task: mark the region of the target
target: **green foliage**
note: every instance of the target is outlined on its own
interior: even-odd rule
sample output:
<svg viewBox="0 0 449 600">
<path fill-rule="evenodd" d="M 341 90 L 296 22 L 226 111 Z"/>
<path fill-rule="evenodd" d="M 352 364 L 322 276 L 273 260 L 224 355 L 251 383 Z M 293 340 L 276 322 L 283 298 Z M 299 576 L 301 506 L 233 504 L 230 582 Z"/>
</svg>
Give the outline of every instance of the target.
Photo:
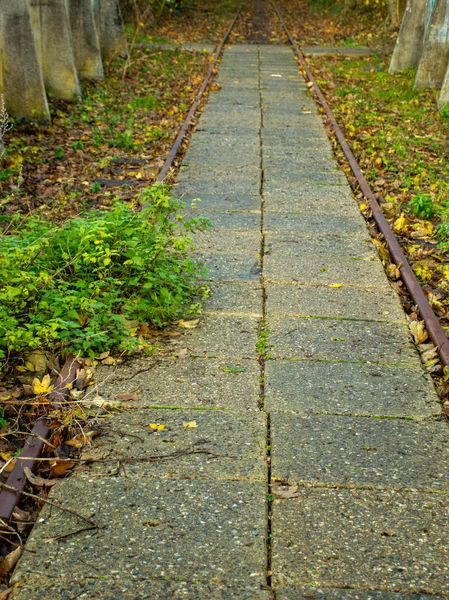
<svg viewBox="0 0 449 600">
<path fill-rule="evenodd" d="M 92 356 L 99 352 L 114 349 L 127 350 L 137 344 L 136 331 L 140 323 L 149 323 L 160 328 L 183 315 L 197 314 L 201 308 L 199 279 L 205 272 L 187 255 L 191 245 L 191 232 L 206 228 L 209 222 L 201 218 L 184 221 L 179 211 L 184 205 L 173 198 L 161 183 L 140 193 L 139 201 L 143 210 L 135 210 L 127 204 L 117 201 L 111 211 L 93 211 L 58 226 L 33 215 L 14 232 L 0 237 L 0 356 L 33 348 L 59 346 L 61 350 Z"/>
<path fill-rule="evenodd" d="M 434 214 L 434 205 L 432 197 L 428 194 L 422 193 L 415 195 L 409 203 L 409 205 L 412 209 L 414 215 L 419 216 L 425 219 L 430 219 Z"/>
</svg>

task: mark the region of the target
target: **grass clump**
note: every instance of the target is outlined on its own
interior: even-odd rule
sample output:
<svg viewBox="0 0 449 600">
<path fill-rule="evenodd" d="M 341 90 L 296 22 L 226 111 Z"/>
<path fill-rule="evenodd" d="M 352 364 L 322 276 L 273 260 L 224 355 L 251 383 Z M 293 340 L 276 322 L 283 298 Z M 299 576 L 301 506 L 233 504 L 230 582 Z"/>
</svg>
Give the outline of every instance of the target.
<svg viewBox="0 0 449 600">
<path fill-rule="evenodd" d="M 9 232 L 0 237 L 0 358 L 34 348 L 59 347 L 60 351 L 91 356 L 110 349 L 128 350 L 139 343 L 136 334 L 141 322 L 161 327 L 184 315 L 197 314 L 201 308 L 201 300 L 198 296 L 203 268 L 188 255 L 192 243 L 191 232 L 207 228 L 207 220 L 200 218 L 185 221 L 180 213 L 183 204 L 171 196 L 164 185 L 158 184 L 142 192 L 138 199 L 142 209 L 117 201 L 110 211 L 89 212 L 58 226 L 33 215 L 15 230 L 10 225 Z"/>
</svg>

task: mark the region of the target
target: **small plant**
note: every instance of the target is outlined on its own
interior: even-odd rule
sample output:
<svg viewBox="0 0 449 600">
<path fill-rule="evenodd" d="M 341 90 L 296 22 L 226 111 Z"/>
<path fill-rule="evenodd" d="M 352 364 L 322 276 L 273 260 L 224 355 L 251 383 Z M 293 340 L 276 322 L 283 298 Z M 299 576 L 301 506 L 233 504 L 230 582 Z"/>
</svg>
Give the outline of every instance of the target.
<svg viewBox="0 0 449 600">
<path fill-rule="evenodd" d="M 5 157 L 6 151 L 4 141 L 6 134 L 11 128 L 11 124 L 9 120 L 9 116 L 6 110 L 3 94 L 0 97 L 0 162 Z"/>
<path fill-rule="evenodd" d="M 207 228 L 208 221 L 200 218 L 184 221 L 180 214 L 183 204 L 171 196 L 164 185 L 158 184 L 143 191 L 138 199 L 143 210 L 137 210 L 128 204 L 117 201 L 110 211 L 89 212 L 58 226 L 33 215 L 21 225 L 19 230 L 0 237 L 0 358 L 9 354 L 40 347 L 59 347 L 61 351 L 90 356 L 109 350 L 128 350 L 139 343 L 139 323 L 149 323 L 159 328 L 185 315 L 195 315 L 201 310 L 200 279 L 205 270 L 188 256 L 191 245 L 191 232 Z"/>
<path fill-rule="evenodd" d="M 91 193 L 95 194 L 101 191 L 101 184 L 98 182 L 93 182 L 90 189 Z"/>
<path fill-rule="evenodd" d="M 65 156 L 64 149 L 61 147 L 59 147 L 55 149 L 54 154 L 54 158 L 59 159 L 65 158 L 63 157 Z"/>
<path fill-rule="evenodd" d="M 74 142 L 73 141 L 72 148 L 75 150 L 84 150 L 84 145 L 83 141 L 79 140 Z"/>
<path fill-rule="evenodd" d="M 434 214 L 434 205 L 432 197 L 429 194 L 421 193 L 413 197 L 409 204 L 412 209 L 412 211 L 415 216 L 419 216 L 425 219 L 430 219 Z"/>
</svg>

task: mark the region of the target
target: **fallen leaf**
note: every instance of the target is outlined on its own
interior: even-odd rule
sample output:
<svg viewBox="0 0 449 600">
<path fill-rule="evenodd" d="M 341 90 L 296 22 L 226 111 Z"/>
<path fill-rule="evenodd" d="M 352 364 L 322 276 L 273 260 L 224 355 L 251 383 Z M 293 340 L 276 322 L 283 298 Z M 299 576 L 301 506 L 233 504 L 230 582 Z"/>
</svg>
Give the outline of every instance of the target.
<svg viewBox="0 0 449 600">
<path fill-rule="evenodd" d="M 6 574 L 12 571 L 22 554 L 23 550 L 23 546 L 19 546 L 10 553 L 5 557 L 0 565 L 0 567 Z"/>
<path fill-rule="evenodd" d="M 398 232 L 402 232 L 407 230 L 408 226 L 404 213 L 401 213 L 400 217 L 394 221 L 394 230 Z"/>
<path fill-rule="evenodd" d="M 333 288 L 341 288 L 342 286 L 342 284 L 335 283 L 333 284 L 328 284 L 328 287 Z"/>
<path fill-rule="evenodd" d="M 183 422 L 184 429 L 185 428 L 197 428 L 198 426 L 196 420 L 189 422 Z"/>
<path fill-rule="evenodd" d="M 428 339 L 428 334 L 426 330 L 424 321 L 412 321 L 409 326 L 411 332 L 414 339 L 417 344 L 421 344 Z"/>
<path fill-rule="evenodd" d="M 297 497 L 301 495 L 298 491 L 298 486 L 296 485 L 294 486 L 280 488 L 276 488 L 272 490 L 275 495 L 281 498 L 287 499 Z"/>
<path fill-rule="evenodd" d="M 165 429 L 165 425 L 164 424 L 150 423 L 149 425 L 150 429 L 154 430 L 155 431 L 162 431 Z"/>
<path fill-rule="evenodd" d="M 199 323 L 199 319 L 187 320 L 180 319 L 177 323 L 177 325 L 183 328 L 191 329 L 196 327 Z"/>
<path fill-rule="evenodd" d="M 64 475 L 74 467 L 76 463 L 72 461 L 68 460 L 58 460 L 53 462 L 50 466 L 54 475 L 60 477 Z"/>
<path fill-rule="evenodd" d="M 25 466 L 24 471 L 26 477 L 29 482 L 36 486 L 41 487 L 50 487 L 58 483 L 58 479 L 53 479 L 49 480 L 33 474 L 30 468 Z"/>
<path fill-rule="evenodd" d="M 84 434 L 78 434 L 71 439 L 65 442 L 65 444 L 73 447 L 78 448 L 76 449 L 82 448 L 89 443 L 89 438 Z"/>
<path fill-rule="evenodd" d="M 393 279 L 397 280 L 401 277 L 401 273 L 399 268 L 393 263 L 389 263 L 386 269 L 388 276 L 389 276 Z"/>
<path fill-rule="evenodd" d="M 137 392 L 135 393 L 123 393 L 118 395 L 118 399 L 119 398 L 123 401 L 138 401 L 139 397 L 138 393 Z"/>
<path fill-rule="evenodd" d="M 36 395 L 45 395 L 51 392 L 54 387 L 50 384 L 51 380 L 50 375 L 47 374 L 43 377 L 41 382 L 38 378 L 34 378 L 32 382 L 32 386 L 33 390 Z"/>
</svg>

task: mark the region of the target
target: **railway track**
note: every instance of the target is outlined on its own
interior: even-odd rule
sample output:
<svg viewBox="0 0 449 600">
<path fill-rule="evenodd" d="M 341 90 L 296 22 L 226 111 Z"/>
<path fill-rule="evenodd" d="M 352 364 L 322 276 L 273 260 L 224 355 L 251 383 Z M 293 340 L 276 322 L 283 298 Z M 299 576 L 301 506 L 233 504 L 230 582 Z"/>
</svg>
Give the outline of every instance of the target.
<svg viewBox="0 0 449 600">
<path fill-rule="evenodd" d="M 324 110 L 352 170 L 364 195 L 368 201 L 379 230 L 383 235 L 395 263 L 398 267 L 405 285 L 417 306 L 433 341 L 438 350 L 443 365 L 449 365 L 449 341 L 435 314 L 429 304 L 409 264 L 374 195 L 362 173 L 329 106 L 316 81 L 301 50 L 289 31 L 284 19 L 279 4 L 270 3 L 286 33 L 300 64 Z M 24 487 L 26 480 L 24 468 L 34 464 L 49 435 L 48 423 L 43 418 L 36 425 L 26 443 L 22 458 L 25 460 L 18 460 L 16 466 L 0 496 L 0 518 L 9 519 Z M 218 46 L 212 62 L 186 119 L 182 125 L 175 142 L 157 178 L 158 181 L 165 181 L 170 174 L 173 164 L 188 133 L 193 119 L 228 38 L 239 16 L 240 8 Z M 63 399 L 67 389 L 67 384 L 74 380 L 79 365 L 72 356 L 64 366 L 55 389 L 50 398 L 55 404 Z M 268 586 L 272 582 L 268 577 Z"/>
</svg>

